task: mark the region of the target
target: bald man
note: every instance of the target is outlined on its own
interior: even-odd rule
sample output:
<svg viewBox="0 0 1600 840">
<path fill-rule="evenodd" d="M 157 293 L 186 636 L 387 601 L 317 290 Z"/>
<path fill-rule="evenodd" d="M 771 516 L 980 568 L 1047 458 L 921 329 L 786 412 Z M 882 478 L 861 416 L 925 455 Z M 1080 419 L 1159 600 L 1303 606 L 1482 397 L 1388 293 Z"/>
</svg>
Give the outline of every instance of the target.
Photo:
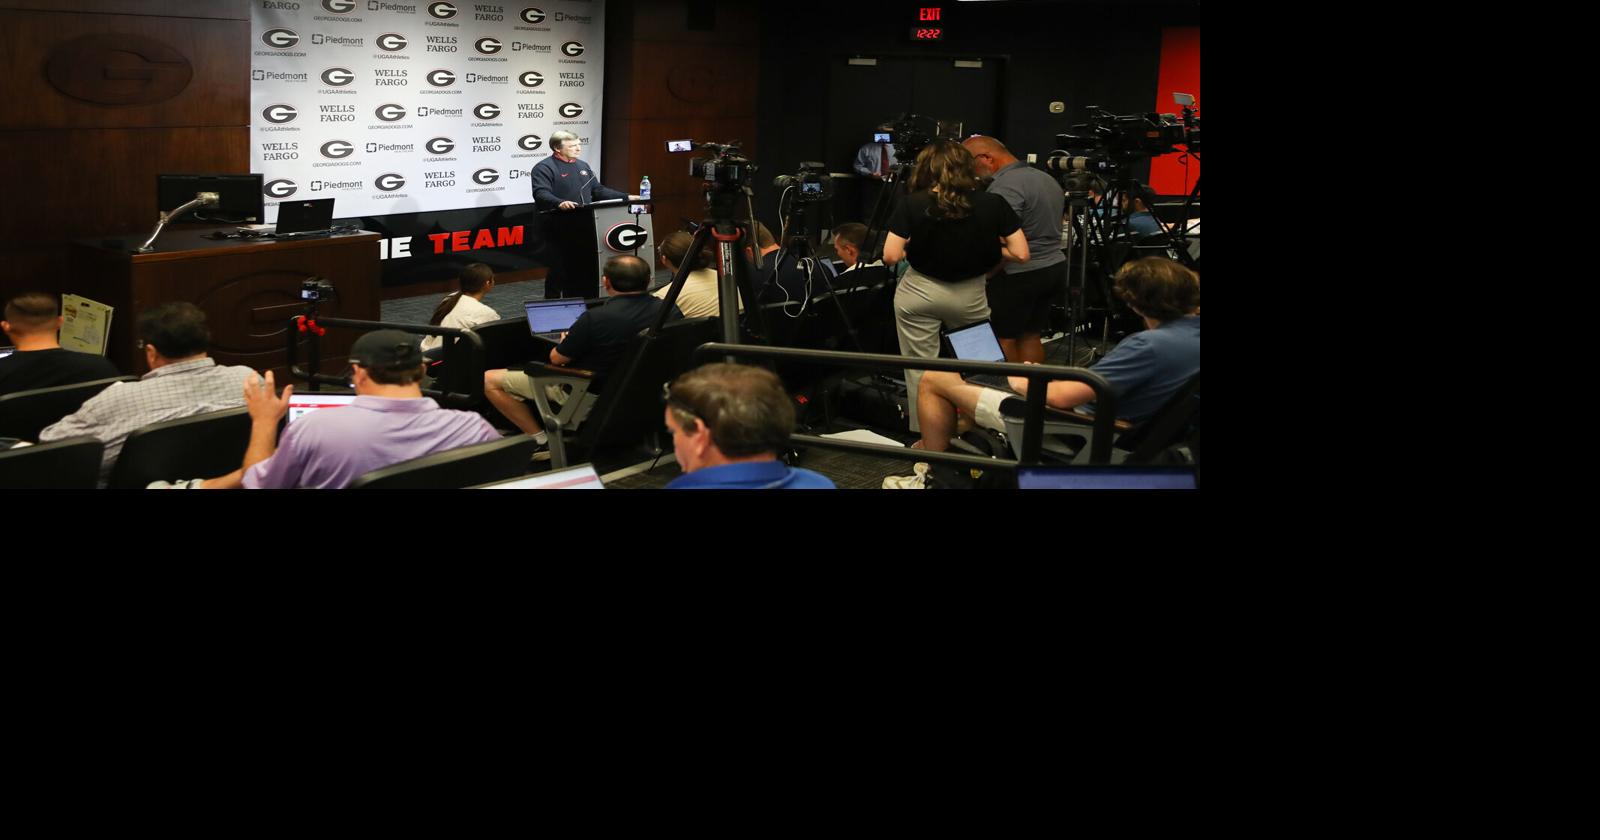
<svg viewBox="0 0 1600 840">
<path fill-rule="evenodd" d="M 991 323 L 1008 361 L 1042 363 L 1045 357 L 1041 339 L 1053 303 L 1063 299 L 1067 267 L 1060 236 L 1064 204 L 1063 190 L 1053 177 L 1022 162 L 997 139 L 976 134 L 962 144 L 972 153 L 979 176 L 994 178 L 988 190 L 1004 198 L 1020 219 L 1028 244 L 1029 261 L 1025 263 L 1003 262 L 1002 269 L 989 277 L 986 290 L 991 313 Z"/>
</svg>

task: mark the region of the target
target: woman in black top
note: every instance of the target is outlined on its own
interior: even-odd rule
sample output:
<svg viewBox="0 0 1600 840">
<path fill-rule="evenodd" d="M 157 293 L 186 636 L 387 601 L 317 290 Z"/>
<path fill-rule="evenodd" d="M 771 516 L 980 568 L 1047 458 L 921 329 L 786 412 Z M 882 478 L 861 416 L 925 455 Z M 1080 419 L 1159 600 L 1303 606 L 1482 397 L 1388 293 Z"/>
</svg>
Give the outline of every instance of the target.
<svg viewBox="0 0 1600 840">
<path fill-rule="evenodd" d="M 884 261 L 891 266 L 906 258 L 911 266 L 899 283 L 894 299 L 901 354 L 921 358 L 938 357 L 941 326 L 953 329 L 989 318 L 985 278 L 1005 261 L 1026 262 L 1029 256 L 1026 238 L 1014 210 L 1000 197 L 979 190 L 971 153 L 956 141 L 939 141 L 926 146 L 918 156 L 909 183 L 913 193 L 901 202 L 890 222 L 884 248 Z M 915 407 L 921 371 L 907 371 L 908 400 Z M 915 411 L 911 412 L 911 431 L 919 431 Z"/>
</svg>

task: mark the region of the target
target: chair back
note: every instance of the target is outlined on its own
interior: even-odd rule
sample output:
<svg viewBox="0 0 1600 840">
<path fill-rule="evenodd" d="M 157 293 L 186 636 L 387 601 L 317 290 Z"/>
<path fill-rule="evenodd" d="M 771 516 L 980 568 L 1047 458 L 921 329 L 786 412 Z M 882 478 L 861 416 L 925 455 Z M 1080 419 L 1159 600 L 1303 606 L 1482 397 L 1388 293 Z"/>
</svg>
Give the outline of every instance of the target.
<svg viewBox="0 0 1600 840">
<path fill-rule="evenodd" d="M 247 407 L 196 415 L 147 425 L 133 432 L 126 441 L 112 471 L 109 486 L 113 489 L 141 489 L 154 481 L 213 477 L 229 473 L 241 466 L 251 433 L 251 421 Z"/>
<path fill-rule="evenodd" d="M 61 489 L 96 489 L 104 448 L 103 442 L 91 436 L 81 436 L 48 443 L 10 449 L 0 453 L 0 490 Z"/>
<path fill-rule="evenodd" d="M 549 345 L 533 337 L 530 332 L 526 315 L 520 312 L 515 316 L 477 325 L 472 329 L 484 342 L 484 369 L 520 369 L 529 359 L 544 360 L 548 357 Z"/>
<path fill-rule="evenodd" d="M 517 434 L 502 439 L 458 448 L 413 459 L 363 474 L 349 485 L 349 489 L 457 489 L 523 476 L 526 472 L 536 444 L 531 436 Z"/>
<path fill-rule="evenodd" d="M 669 322 L 654 337 L 642 333 L 633 339 L 615 365 L 587 420 L 580 429 L 577 443 L 582 452 L 591 453 L 609 446 L 642 442 L 663 427 L 662 385 L 689 369 L 691 353 L 701 344 L 717 340 L 720 321 L 715 316 Z"/>
<path fill-rule="evenodd" d="M 83 403 L 114 383 L 139 381 L 137 376 L 120 376 L 67 385 L 16 392 L 0 397 L 0 437 L 11 437 L 36 442 L 42 430 L 78 410 Z"/>
<path fill-rule="evenodd" d="M 1184 441 L 1198 429 L 1200 408 L 1200 374 L 1198 373 L 1169 399 L 1157 413 L 1144 423 L 1121 436 L 1115 443 L 1118 448 L 1131 450 L 1127 463 L 1148 463 L 1163 451 Z"/>
</svg>

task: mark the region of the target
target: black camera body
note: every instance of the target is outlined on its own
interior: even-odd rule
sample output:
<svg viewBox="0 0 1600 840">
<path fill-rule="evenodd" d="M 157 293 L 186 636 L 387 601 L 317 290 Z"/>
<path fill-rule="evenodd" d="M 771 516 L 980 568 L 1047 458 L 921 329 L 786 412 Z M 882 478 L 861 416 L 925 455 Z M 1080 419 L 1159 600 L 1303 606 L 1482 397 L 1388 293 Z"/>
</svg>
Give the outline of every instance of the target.
<svg viewBox="0 0 1600 840">
<path fill-rule="evenodd" d="M 799 165 L 799 172 L 794 175 L 781 175 L 774 179 L 773 185 L 780 189 L 794 188 L 796 199 L 802 202 L 827 201 L 834 197 L 834 186 L 832 176 L 826 171 L 826 167 L 822 162 L 802 161 Z"/>
<path fill-rule="evenodd" d="M 924 147 L 935 140 L 941 139 L 960 140 L 962 123 L 958 121 L 948 121 L 912 114 L 904 114 L 896 119 L 877 126 L 876 133 L 889 135 L 889 143 L 894 147 L 897 160 L 907 163 L 912 162 Z"/>
<path fill-rule="evenodd" d="M 1152 113 L 1128 115 L 1116 115 L 1102 108 L 1090 106 L 1090 122 L 1073 126 L 1073 132 L 1055 135 L 1058 148 L 1082 151 L 1087 158 L 1106 162 L 1097 164 L 1101 169 L 1178 151 L 1178 146 L 1189 142 L 1189 129 L 1176 115 Z M 1098 170 L 1083 166 L 1074 165 L 1063 168 Z"/>
<path fill-rule="evenodd" d="M 327 280 L 323 278 L 312 277 L 301 281 L 301 299 L 309 301 L 320 301 L 335 293 L 333 285 Z"/>
<path fill-rule="evenodd" d="M 714 156 L 692 158 L 690 162 L 690 177 L 705 181 L 709 190 L 739 192 L 750 186 L 752 177 L 758 167 L 740 154 L 741 150 L 737 142 L 729 144 L 707 143 L 696 144 L 692 140 L 668 141 L 668 151 L 673 153 L 693 150 L 711 152 Z"/>
</svg>

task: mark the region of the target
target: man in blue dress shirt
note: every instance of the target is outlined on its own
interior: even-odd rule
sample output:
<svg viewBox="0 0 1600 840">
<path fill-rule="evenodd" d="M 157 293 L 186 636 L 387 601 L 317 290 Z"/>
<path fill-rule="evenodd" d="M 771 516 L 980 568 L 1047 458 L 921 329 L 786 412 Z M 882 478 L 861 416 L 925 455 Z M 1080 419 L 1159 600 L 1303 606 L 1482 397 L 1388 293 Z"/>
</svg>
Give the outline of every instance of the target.
<svg viewBox="0 0 1600 840">
<path fill-rule="evenodd" d="M 786 448 L 795 423 L 795 410 L 778 377 L 769 370 L 742 365 L 721 363 L 706 365 L 679 377 L 666 390 L 665 424 L 672 433 L 676 458 L 685 474 L 673 480 L 667 489 L 836 489 L 832 481 L 813 471 L 789 467 L 777 459 L 777 453 Z"/>
</svg>

